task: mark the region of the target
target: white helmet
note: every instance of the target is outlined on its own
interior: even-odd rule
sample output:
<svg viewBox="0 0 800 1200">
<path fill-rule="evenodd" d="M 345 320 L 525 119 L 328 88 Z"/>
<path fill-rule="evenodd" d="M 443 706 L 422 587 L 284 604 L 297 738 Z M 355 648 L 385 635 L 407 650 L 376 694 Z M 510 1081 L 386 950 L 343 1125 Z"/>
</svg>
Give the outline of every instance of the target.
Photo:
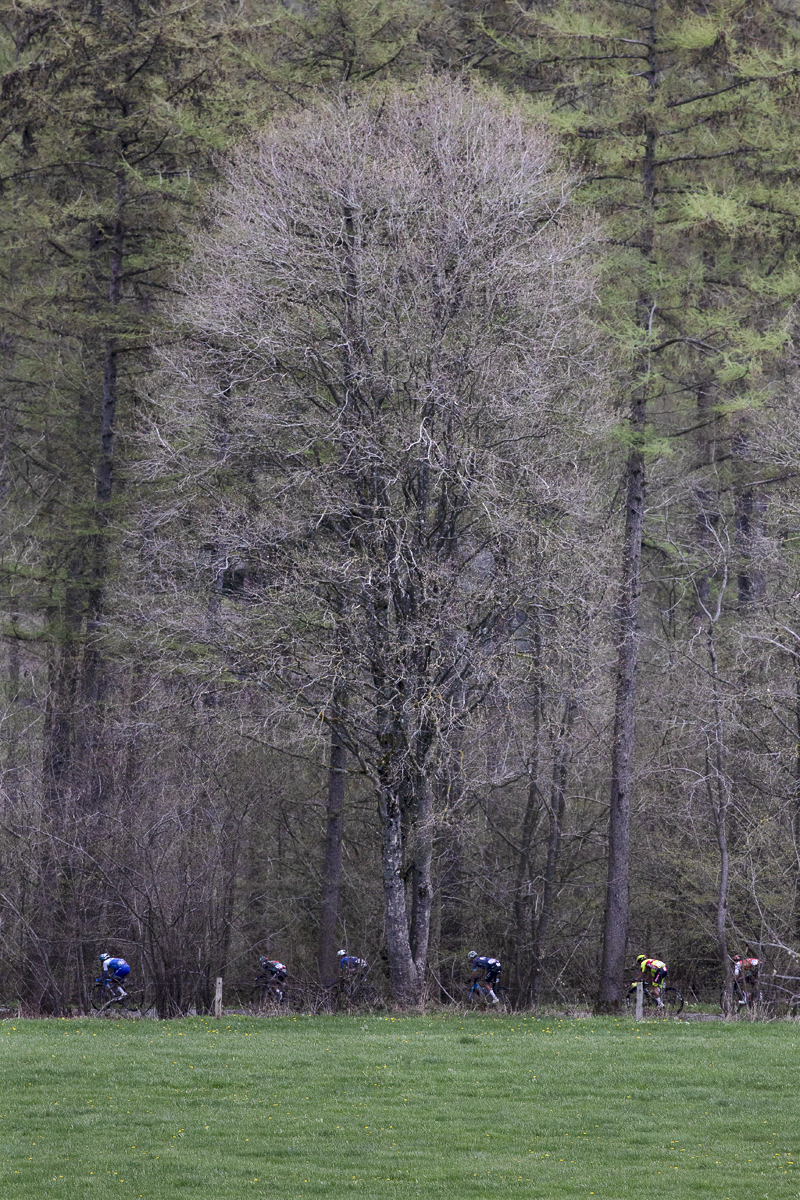
<svg viewBox="0 0 800 1200">
<path fill-rule="evenodd" d="M 112 957 L 106 952 L 100 954 L 99 961 L 102 963 L 110 959 Z"/>
<path fill-rule="evenodd" d="M 346 952 L 344 949 L 340 949 L 337 953 L 337 957 L 340 957 L 345 956 Z"/>
<path fill-rule="evenodd" d="M 468 959 L 472 959 L 478 957 L 477 952 L 473 950 L 472 950 L 467 954 Z"/>
</svg>

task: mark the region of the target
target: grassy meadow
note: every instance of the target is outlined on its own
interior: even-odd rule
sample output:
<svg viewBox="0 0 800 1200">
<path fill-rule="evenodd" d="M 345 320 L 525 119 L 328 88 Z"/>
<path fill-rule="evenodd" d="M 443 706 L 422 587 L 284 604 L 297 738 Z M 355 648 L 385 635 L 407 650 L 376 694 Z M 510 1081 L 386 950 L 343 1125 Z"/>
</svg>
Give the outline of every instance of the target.
<svg viewBox="0 0 800 1200">
<path fill-rule="evenodd" d="M 107 1194 L 132 1200 L 219 1200 L 268 1197 L 459 1197 L 504 1194 L 548 1200 L 650 1196 L 704 1200 L 786 1200 L 800 1196 L 800 1027 L 790 1023 L 646 1021 L 471 1015 L 440 1017 L 306 1017 L 151 1020 L 8 1020 L 0 1023 L 0 1197 L 4 1200 L 78 1200 Z"/>
</svg>

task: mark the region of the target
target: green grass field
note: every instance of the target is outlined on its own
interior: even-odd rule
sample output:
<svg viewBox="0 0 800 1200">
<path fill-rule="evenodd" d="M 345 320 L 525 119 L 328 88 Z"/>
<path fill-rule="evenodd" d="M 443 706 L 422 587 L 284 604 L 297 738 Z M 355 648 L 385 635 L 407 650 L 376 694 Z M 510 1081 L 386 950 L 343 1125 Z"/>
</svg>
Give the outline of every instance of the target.
<svg viewBox="0 0 800 1200">
<path fill-rule="evenodd" d="M 2 1069 L 0 1097 L 0 1200 L 76 1200 L 103 1195 L 150 1200 L 282 1197 L 469 1197 L 503 1194 L 544 1198 L 692 1197 L 698 1200 L 781 1200 L 800 1196 L 799 1026 L 792 1024 L 646 1022 L 468 1015 L 461 1017 L 356 1017 L 247 1019 L 5 1021 L 0 1026 Z"/>
</svg>

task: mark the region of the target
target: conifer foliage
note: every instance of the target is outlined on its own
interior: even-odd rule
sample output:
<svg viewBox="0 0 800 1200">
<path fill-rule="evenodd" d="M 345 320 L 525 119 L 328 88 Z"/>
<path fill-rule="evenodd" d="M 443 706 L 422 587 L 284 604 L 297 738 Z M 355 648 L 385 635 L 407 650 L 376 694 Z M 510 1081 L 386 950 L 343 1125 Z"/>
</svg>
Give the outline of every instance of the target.
<svg viewBox="0 0 800 1200">
<path fill-rule="evenodd" d="M 799 25 L 793 4 L 715 0 L 469 0 L 262 0 L 185 7 L 167 0 L 17 0 L 0 15 L 0 807 L 0 980 L 12 999 L 56 1012 L 84 1003 L 88 957 L 117 947 L 153 985 L 160 1014 L 208 1006 L 216 974 L 241 982 L 256 951 L 287 960 L 293 973 L 332 980 L 340 943 L 377 963 L 379 989 L 400 999 L 459 994 L 459 954 L 474 944 L 500 956 L 520 1003 L 589 992 L 603 1010 L 619 1006 L 632 951 L 654 952 L 700 994 L 730 983 L 730 950 L 750 948 L 793 993 L 800 928 L 797 409 Z"/>
</svg>

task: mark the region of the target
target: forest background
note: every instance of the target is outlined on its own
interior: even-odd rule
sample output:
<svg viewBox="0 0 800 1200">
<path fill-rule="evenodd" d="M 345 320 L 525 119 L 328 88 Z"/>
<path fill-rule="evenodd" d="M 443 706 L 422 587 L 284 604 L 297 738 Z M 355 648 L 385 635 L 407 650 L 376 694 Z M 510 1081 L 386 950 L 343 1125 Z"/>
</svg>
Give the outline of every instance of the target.
<svg viewBox="0 0 800 1200">
<path fill-rule="evenodd" d="M 585 999 L 613 1008 L 637 952 L 657 953 L 686 990 L 717 992 L 735 950 L 756 952 L 776 986 L 793 991 L 800 940 L 800 639 L 798 635 L 798 387 L 793 335 L 797 292 L 800 17 L 796 0 L 369 3 L 6 3 L 2 5 L 0 353 L 2 708 L 0 715 L 0 976 L 3 995 L 55 1014 L 83 1005 L 98 952 L 121 952 L 152 985 L 160 1014 L 208 1008 L 218 973 L 232 985 L 249 980 L 259 952 L 286 960 L 294 978 L 331 980 L 338 946 L 369 959 L 378 983 L 400 1003 L 460 986 L 467 949 L 498 955 L 519 1003 Z M 546 303 L 532 283 L 544 261 L 512 254 L 514 226 L 497 224 L 496 198 L 453 157 L 402 246 L 428 239 L 406 272 L 424 298 L 444 284 L 482 381 L 515 377 L 501 424 L 528 455 L 481 459 L 499 415 L 469 383 L 472 420 L 459 442 L 445 420 L 429 444 L 459 471 L 437 475 L 446 516 L 423 536 L 422 460 L 381 459 L 386 496 L 362 467 L 374 450 L 396 453 L 419 410 L 378 394 L 363 348 L 380 309 L 353 303 L 367 272 L 368 221 L 339 180 L 338 234 L 326 243 L 324 188 L 309 191 L 302 153 L 335 174 L 344 141 L 382 120 L 417 164 L 432 150 L 419 131 L 434 104 L 462 131 L 488 111 L 520 156 L 541 145 L 538 229 L 548 229 L 553 284 Z M 261 293 L 246 249 L 260 223 L 276 232 L 282 184 L 259 209 L 271 163 L 281 160 L 295 215 L 282 228 L 341 259 L 338 343 L 284 300 L 307 260 L 284 258 L 281 295 Z M 515 294 L 553 323 L 535 420 L 500 333 L 526 309 L 505 300 L 483 321 L 481 281 L 529 264 Z M 449 387 L 467 387 L 445 351 L 452 326 L 435 303 L 414 312 L 406 293 L 400 331 L 383 351 L 429 388 L 434 357 Z M 356 422 L 335 401 L 291 443 L 281 406 L 324 391 L 337 369 L 373 389 Z M 443 256 L 435 288 L 427 275 L 455 203 L 473 220 L 470 252 Z M 234 278 L 270 317 L 265 324 L 218 285 Z M 395 442 L 376 436 L 377 411 L 396 413 Z M 382 585 L 363 589 L 370 562 L 387 565 Z M 464 463 L 484 464 L 456 504 Z M 517 335 L 543 353 L 543 322 Z M 392 559 L 385 539 L 417 529 Z M 415 578 L 427 605 L 411 611 Z"/>
</svg>

